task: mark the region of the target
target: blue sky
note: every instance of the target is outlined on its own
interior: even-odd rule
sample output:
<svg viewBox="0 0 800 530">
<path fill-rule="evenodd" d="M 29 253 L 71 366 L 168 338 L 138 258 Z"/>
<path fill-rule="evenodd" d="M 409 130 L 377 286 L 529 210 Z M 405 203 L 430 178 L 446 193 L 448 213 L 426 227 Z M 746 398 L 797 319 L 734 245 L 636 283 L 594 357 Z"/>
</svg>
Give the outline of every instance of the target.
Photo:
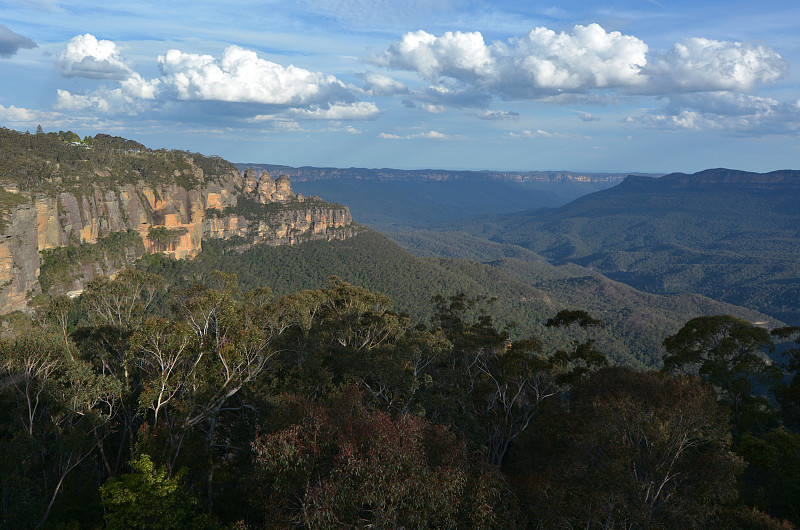
<svg viewBox="0 0 800 530">
<path fill-rule="evenodd" d="M 710 167 L 730 167 L 759 171 L 800 167 L 800 4 L 795 1 L 721 1 L 621 0 L 614 2 L 492 2 L 476 0 L 308 0 L 200 2 L 168 1 L 103 2 L 47 0 L 0 0 L 0 125 L 19 130 L 74 130 L 82 136 L 102 132 L 133 138 L 151 147 L 179 148 L 222 156 L 230 160 L 292 165 L 472 169 L 691 172 Z"/>
</svg>

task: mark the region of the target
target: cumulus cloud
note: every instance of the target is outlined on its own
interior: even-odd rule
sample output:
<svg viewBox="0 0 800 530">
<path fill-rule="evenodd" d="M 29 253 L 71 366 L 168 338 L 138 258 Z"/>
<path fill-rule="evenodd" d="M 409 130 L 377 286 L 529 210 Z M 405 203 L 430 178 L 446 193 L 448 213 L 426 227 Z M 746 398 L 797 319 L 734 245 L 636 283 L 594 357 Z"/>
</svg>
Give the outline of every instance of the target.
<svg viewBox="0 0 800 530">
<path fill-rule="evenodd" d="M 655 58 L 644 71 L 650 78 L 654 89 L 660 92 L 669 91 L 710 91 L 725 90 L 748 91 L 758 86 L 775 82 L 785 73 L 786 63 L 778 53 L 766 46 L 748 43 L 721 41 L 699 38 L 691 38 L 675 44 L 671 50 Z"/>
<path fill-rule="evenodd" d="M 671 96 L 663 107 L 635 116 L 627 117 L 623 123 L 654 129 L 681 130 L 718 130 L 733 133 L 758 134 L 796 134 L 800 129 L 800 106 L 797 101 L 781 102 L 772 98 L 723 91 L 694 94 L 682 94 Z"/>
<path fill-rule="evenodd" d="M 377 118 L 381 111 L 374 103 L 358 101 L 356 95 L 360 90 L 350 85 L 346 85 L 333 76 L 307 70 L 294 66 L 285 66 L 260 58 L 254 51 L 235 46 L 228 47 L 219 58 L 170 50 L 158 57 L 160 75 L 153 79 L 147 79 L 124 63 L 114 42 L 97 39 L 89 34 L 76 36 L 69 41 L 59 58 L 63 75 L 115 80 L 116 86 L 101 86 L 86 93 L 76 93 L 66 90 L 58 90 L 55 108 L 63 111 L 134 115 L 146 109 L 159 109 L 179 118 L 182 112 L 195 116 L 201 106 L 211 112 L 239 120 L 248 115 L 254 122 L 266 120 L 265 116 L 279 116 L 280 120 L 273 123 L 275 128 L 298 119 L 315 120 L 365 120 Z M 399 85 L 388 76 L 378 75 L 370 78 L 375 88 L 386 91 L 397 90 Z"/>
<path fill-rule="evenodd" d="M 433 114 L 440 114 L 445 112 L 446 108 L 442 105 L 422 104 L 421 108 L 427 112 Z"/>
<path fill-rule="evenodd" d="M 381 112 L 379 108 L 372 102 L 356 102 L 351 104 L 334 104 L 330 105 L 326 108 L 314 107 L 306 109 L 304 108 L 294 108 L 289 110 L 287 114 L 307 119 L 332 120 L 368 120 L 376 118 Z"/>
<path fill-rule="evenodd" d="M 424 79 L 435 84 L 418 91 L 438 100 L 430 103 L 465 105 L 464 95 L 470 95 L 467 104 L 487 106 L 488 99 L 499 97 L 507 99 L 535 99 L 563 103 L 578 97 L 608 97 L 609 93 L 656 95 L 725 90 L 746 91 L 778 81 L 786 71 L 786 63 L 776 51 L 765 45 L 698 38 L 686 39 L 664 52 L 651 51 L 645 42 L 634 36 L 606 30 L 598 24 L 575 25 L 569 32 L 557 32 L 540 26 L 521 37 L 487 43 L 480 32 L 448 32 L 440 36 L 421 31 L 406 33 L 401 39 L 370 59 L 375 64 L 414 72 Z"/>
<path fill-rule="evenodd" d="M 0 121 L 13 124 L 22 124 L 45 123 L 64 117 L 58 113 L 24 108 L 12 105 L 8 107 L 0 105 Z"/>
<path fill-rule="evenodd" d="M 31 39 L 16 33 L 8 28 L 7 26 L 0 24 L 0 57 L 5 58 L 9 58 L 16 54 L 21 49 L 27 49 L 36 48 L 37 44 Z"/>
<path fill-rule="evenodd" d="M 600 119 L 594 116 L 590 113 L 582 113 L 580 117 L 581 121 L 588 122 L 596 121 L 600 121 Z"/>
<path fill-rule="evenodd" d="M 147 102 L 126 92 L 123 88 L 110 89 L 104 86 L 87 94 L 78 94 L 62 89 L 57 89 L 57 97 L 53 108 L 69 112 L 79 112 L 90 111 L 102 114 L 121 114 L 134 115 L 149 107 Z"/>
<path fill-rule="evenodd" d="M 367 94 L 375 96 L 387 96 L 408 93 L 408 87 L 403 83 L 385 74 L 380 74 L 370 73 L 364 75 L 364 89 Z"/>
<path fill-rule="evenodd" d="M 121 60 L 116 43 L 106 40 L 99 40 L 94 36 L 88 33 L 83 35 L 78 35 L 70 39 L 59 56 L 58 61 L 62 75 L 69 77 L 80 77 L 96 79 L 115 79 L 120 80 L 128 77 L 133 73 L 130 67 Z"/>
<path fill-rule="evenodd" d="M 433 79 L 443 75 L 456 78 L 471 77 L 484 77 L 494 74 L 495 60 L 479 32 L 464 33 L 460 32 L 448 32 L 440 37 L 421 31 L 406 33 L 399 42 L 393 43 L 382 55 L 375 58 L 375 63 L 396 68 L 416 71 L 425 77 Z"/>
<path fill-rule="evenodd" d="M 351 91 L 340 81 L 333 76 L 309 71 L 292 65 L 285 66 L 259 58 L 256 52 L 236 46 L 229 46 L 219 59 L 206 55 L 185 53 L 178 50 L 170 50 L 164 55 L 157 57 L 164 85 L 172 89 L 180 100 L 240 102 L 290 106 L 302 106 L 334 100 L 354 100 Z"/>
<path fill-rule="evenodd" d="M 636 37 L 623 35 L 619 32 L 607 32 L 596 23 L 586 26 L 576 25 L 570 33 L 557 33 L 544 27 L 536 28 L 523 37 L 487 45 L 479 32 L 449 32 L 440 37 L 421 31 L 408 33 L 372 61 L 380 65 L 415 71 L 427 79 L 447 77 L 473 84 L 486 90 L 496 91 L 509 96 L 527 98 L 567 91 L 582 92 L 592 88 L 603 88 L 635 85 L 645 83 L 640 71 L 647 62 L 648 45 Z"/>
</svg>

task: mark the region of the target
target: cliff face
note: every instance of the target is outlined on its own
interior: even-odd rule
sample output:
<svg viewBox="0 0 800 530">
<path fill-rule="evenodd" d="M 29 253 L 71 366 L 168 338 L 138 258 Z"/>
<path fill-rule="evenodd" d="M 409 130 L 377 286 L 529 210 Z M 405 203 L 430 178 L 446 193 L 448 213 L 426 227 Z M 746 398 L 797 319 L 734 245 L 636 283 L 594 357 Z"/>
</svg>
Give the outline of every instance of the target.
<svg viewBox="0 0 800 530">
<path fill-rule="evenodd" d="M 628 173 L 584 173 L 565 171 L 466 171 L 426 169 L 422 170 L 405 170 L 386 168 L 377 169 L 361 168 L 344 168 L 296 167 L 262 164 L 263 165 L 239 164 L 240 168 L 255 172 L 256 168 L 283 174 L 295 182 L 343 179 L 351 179 L 386 182 L 405 182 L 409 181 L 426 182 L 511 182 L 527 184 L 542 183 L 600 183 L 615 184 L 623 181 Z"/>
<path fill-rule="evenodd" d="M 317 198 L 306 199 L 293 193 L 285 176 L 275 181 L 263 174 L 259 187 L 250 190 L 235 167 L 221 174 L 207 175 L 189 160 L 187 167 L 155 184 L 152 179 L 122 184 L 104 182 L 104 174 L 83 177 L 80 188 L 74 185 L 67 189 L 51 186 L 50 192 L 22 191 L 12 182 L 0 189 L 3 218 L 0 228 L 0 314 L 25 308 L 32 297 L 46 289 L 50 294 L 79 293 L 87 283 L 100 274 L 112 274 L 146 253 L 162 252 L 178 259 L 191 259 L 199 253 L 203 239 L 244 238 L 244 246 L 262 243 L 277 245 L 292 244 L 310 239 L 346 238 L 353 234 L 352 218 L 347 207 L 327 203 Z M 80 258 L 65 264 L 64 252 L 77 248 Z M 194 187 L 181 185 L 179 177 L 193 179 Z M 60 271 L 40 280 L 43 266 L 47 270 Z"/>
</svg>

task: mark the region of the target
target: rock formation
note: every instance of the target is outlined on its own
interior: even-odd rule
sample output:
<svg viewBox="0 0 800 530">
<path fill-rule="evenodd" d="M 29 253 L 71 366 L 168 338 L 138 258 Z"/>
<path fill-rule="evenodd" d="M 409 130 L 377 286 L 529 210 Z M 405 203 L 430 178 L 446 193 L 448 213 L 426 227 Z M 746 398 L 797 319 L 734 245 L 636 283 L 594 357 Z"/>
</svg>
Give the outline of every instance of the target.
<svg viewBox="0 0 800 530">
<path fill-rule="evenodd" d="M 199 253 L 203 239 L 226 239 L 236 236 L 245 238 L 244 248 L 254 244 L 292 244 L 311 239 L 343 239 L 355 233 L 348 207 L 327 203 L 317 198 L 301 198 L 292 193 L 289 178 L 281 177 L 274 182 L 265 171 L 257 181 L 254 172 L 248 171 L 242 176 L 231 164 L 220 174 L 207 174 L 188 157 L 183 168 L 169 176 L 121 184 L 105 182 L 112 175 L 70 176 L 71 182 L 81 184 L 67 187 L 54 178 L 47 191 L 21 191 L 19 185 L 0 177 L 0 313 L 25 308 L 32 297 L 43 291 L 39 279 L 42 267 L 57 250 L 71 247 L 86 250 L 91 257 L 69 265 L 61 281 L 44 285 L 50 294 L 78 292 L 98 274 L 112 274 L 146 253 L 161 252 L 179 259 L 193 258 Z M 128 238 L 109 251 L 109 238 L 115 234 L 126 234 Z M 197 185 L 187 187 L 188 178 Z M 93 255 L 87 249 L 97 250 Z"/>
</svg>

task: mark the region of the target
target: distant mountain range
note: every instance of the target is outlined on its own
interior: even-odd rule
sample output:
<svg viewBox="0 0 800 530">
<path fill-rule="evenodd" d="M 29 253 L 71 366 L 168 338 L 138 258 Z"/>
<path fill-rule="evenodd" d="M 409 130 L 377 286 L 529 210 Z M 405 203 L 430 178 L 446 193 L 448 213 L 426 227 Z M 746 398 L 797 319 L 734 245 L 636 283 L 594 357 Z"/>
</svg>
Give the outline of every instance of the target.
<svg viewBox="0 0 800 530">
<path fill-rule="evenodd" d="M 664 294 L 694 292 L 724 301 L 753 308 L 794 324 L 800 323 L 800 171 L 785 170 L 762 174 L 725 169 L 711 169 L 691 175 L 677 173 L 658 178 L 630 177 L 617 186 L 587 195 L 559 208 L 530 210 L 514 214 L 485 217 L 452 227 L 498 243 L 518 245 L 537 253 L 554 264 L 575 263 L 598 271 L 612 278 L 648 292 Z"/>
<path fill-rule="evenodd" d="M 505 213 L 531 208 L 561 206 L 583 195 L 616 185 L 627 176 L 622 173 L 587 173 L 564 171 L 503 172 L 497 171 L 409 170 L 389 169 L 292 167 L 266 164 L 237 164 L 240 170 L 251 168 L 268 172 L 271 176 L 286 175 L 291 179 L 295 189 L 303 194 L 320 195 L 349 206 L 355 220 L 381 230 L 390 229 L 422 229 L 488 214 Z"/>
<path fill-rule="evenodd" d="M 274 177 L 281 173 L 287 176 L 294 182 L 299 182 L 341 179 L 352 179 L 395 182 L 400 181 L 453 181 L 472 182 L 501 181 L 527 184 L 542 183 L 562 183 L 575 182 L 613 185 L 625 179 L 630 173 L 617 173 L 558 171 L 529 171 L 525 172 L 503 171 L 466 171 L 439 169 L 406 170 L 387 168 L 325 168 L 305 166 L 301 167 L 293 167 L 280 165 L 244 163 L 236 165 L 242 169 L 251 167 L 268 171 Z M 652 176 L 657 175 L 640 173 L 637 175 Z"/>
</svg>

